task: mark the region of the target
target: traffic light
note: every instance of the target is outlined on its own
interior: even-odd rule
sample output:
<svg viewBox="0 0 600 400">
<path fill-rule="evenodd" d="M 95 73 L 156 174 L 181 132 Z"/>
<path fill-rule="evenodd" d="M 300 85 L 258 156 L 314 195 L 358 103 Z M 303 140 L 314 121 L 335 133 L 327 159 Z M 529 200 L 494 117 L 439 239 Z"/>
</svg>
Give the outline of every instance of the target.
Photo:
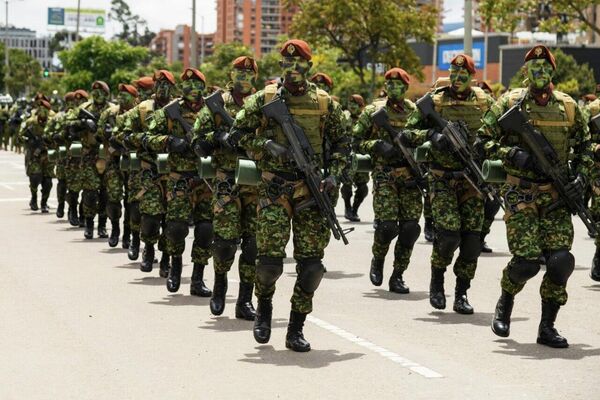
<svg viewBox="0 0 600 400">
<path fill-rule="evenodd" d="M 48 78 L 50 76 L 50 72 L 48 68 L 44 68 L 43 72 L 43 76 L 44 78 Z"/>
</svg>

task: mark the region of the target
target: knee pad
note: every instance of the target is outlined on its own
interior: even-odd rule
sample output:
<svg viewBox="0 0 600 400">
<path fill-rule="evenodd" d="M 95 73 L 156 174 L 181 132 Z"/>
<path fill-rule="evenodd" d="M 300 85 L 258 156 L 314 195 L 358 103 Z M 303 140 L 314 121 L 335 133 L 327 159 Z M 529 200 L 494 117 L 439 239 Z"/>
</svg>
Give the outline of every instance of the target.
<svg viewBox="0 0 600 400">
<path fill-rule="evenodd" d="M 341 195 L 344 199 L 353 197 L 352 196 L 352 185 L 350 184 L 343 184 L 340 190 Z"/>
<path fill-rule="evenodd" d="M 92 208 L 97 204 L 98 200 L 98 194 L 96 191 L 92 190 L 84 190 L 82 194 L 82 203 L 86 206 Z"/>
<path fill-rule="evenodd" d="M 53 185 L 52 182 L 52 178 L 50 177 L 44 177 L 42 180 L 42 191 L 47 192 L 49 192 L 51 189 Z"/>
<path fill-rule="evenodd" d="M 308 294 L 313 294 L 319 286 L 325 272 L 324 267 L 320 259 L 311 258 L 298 261 L 298 282 L 303 291 Z"/>
<path fill-rule="evenodd" d="M 139 206 L 139 202 L 135 201 L 137 202 L 133 202 L 129 203 L 128 208 L 130 219 L 135 224 L 139 224 L 141 221 L 141 215 Z"/>
<path fill-rule="evenodd" d="M 112 221 L 118 220 L 121 216 L 121 204 L 118 202 L 107 202 L 106 207 L 106 214 L 108 218 Z"/>
<path fill-rule="evenodd" d="M 237 241 L 234 239 L 225 239 L 215 234 L 214 240 L 212 244 L 212 254 L 216 261 L 224 262 L 232 260 L 235 256 L 235 253 L 237 249 Z"/>
<path fill-rule="evenodd" d="M 140 232 L 142 236 L 149 237 L 147 238 L 158 236 L 160 231 L 160 224 L 161 216 L 155 215 L 144 214 L 141 218 L 140 228 Z"/>
<path fill-rule="evenodd" d="M 493 220 L 495 216 L 498 212 L 500 208 L 500 203 L 494 200 L 492 200 L 486 199 L 486 200 L 484 204 L 484 218 L 487 220 Z"/>
<path fill-rule="evenodd" d="M 367 197 L 368 193 L 368 185 L 365 183 L 358 185 L 357 190 L 356 188 L 355 196 L 361 200 Z"/>
<path fill-rule="evenodd" d="M 539 272 L 540 268 L 539 260 L 534 261 L 525 259 L 521 257 L 516 256 L 511 260 L 511 264 L 508 275 L 511 281 L 515 283 L 520 284 L 524 283 L 533 277 Z"/>
<path fill-rule="evenodd" d="M 34 186 L 38 186 L 38 185 L 42 184 L 43 179 L 43 175 L 41 174 L 36 173 L 29 176 L 30 184 Z"/>
<path fill-rule="evenodd" d="M 283 272 L 283 258 L 273 257 L 259 256 L 256 271 L 256 278 L 257 282 L 264 286 L 270 286 L 274 285 Z"/>
<path fill-rule="evenodd" d="M 166 229 L 165 233 L 167 238 L 173 243 L 177 243 L 184 242 L 189 232 L 188 221 L 175 220 L 173 221 L 167 221 Z M 156 229 L 158 233 L 161 221 L 161 217 L 158 217 L 156 223 Z M 142 225 L 143 227 L 143 220 Z"/>
<path fill-rule="evenodd" d="M 413 248 L 414 244 L 420 235 L 421 229 L 417 220 L 407 220 L 405 221 L 401 221 L 399 227 L 399 231 L 398 240 L 402 247 L 410 249 Z"/>
<path fill-rule="evenodd" d="M 437 231 L 436 240 L 438 244 L 438 248 L 440 255 L 446 258 L 451 258 L 456 250 L 459 246 L 461 241 L 460 232 L 456 231 L 451 231 L 441 229 Z"/>
<path fill-rule="evenodd" d="M 460 251 L 460 256 L 464 261 L 471 262 L 475 262 L 479 256 L 481 251 L 481 232 L 461 232 Z"/>
<path fill-rule="evenodd" d="M 194 231 L 194 237 L 196 242 L 199 247 L 204 248 L 209 248 L 213 240 L 213 226 L 212 222 L 208 221 L 201 221 L 195 224 Z"/>
<path fill-rule="evenodd" d="M 251 265 L 255 265 L 256 261 L 257 253 L 257 248 L 256 239 L 254 235 L 249 236 L 242 237 L 241 249 L 241 253 L 240 257 L 242 261 L 246 264 Z"/>
<path fill-rule="evenodd" d="M 565 286 L 575 267 L 575 260 L 573 254 L 565 249 L 559 249 L 551 252 L 549 256 L 546 260 L 546 266 L 548 277 L 552 282 L 558 285 Z"/>
<path fill-rule="evenodd" d="M 395 221 L 382 221 L 377 224 L 375 231 L 375 237 L 385 243 L 389 243 L 398 235 L 399 231 L 398 223 Z"/>
</svg>

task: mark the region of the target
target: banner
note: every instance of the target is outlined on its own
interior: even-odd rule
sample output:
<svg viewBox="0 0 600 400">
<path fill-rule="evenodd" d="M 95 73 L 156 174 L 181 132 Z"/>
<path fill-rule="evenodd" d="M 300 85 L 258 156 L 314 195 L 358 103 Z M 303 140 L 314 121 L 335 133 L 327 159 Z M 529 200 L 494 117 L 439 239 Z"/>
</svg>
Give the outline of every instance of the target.
<svg viewBox="0 0 600 400">
<path fill-rule="evenodd" d="M 106 11 L 99 9 L 80 9 L 79 27 L 83 31 L 87 30 L 97 32 L 104 32 L 106 20 Z M 48 8 L 48 25 L 63 26 L 69 28 L 73 28 L 77 26 L 77 8 Z"/>
</svg>

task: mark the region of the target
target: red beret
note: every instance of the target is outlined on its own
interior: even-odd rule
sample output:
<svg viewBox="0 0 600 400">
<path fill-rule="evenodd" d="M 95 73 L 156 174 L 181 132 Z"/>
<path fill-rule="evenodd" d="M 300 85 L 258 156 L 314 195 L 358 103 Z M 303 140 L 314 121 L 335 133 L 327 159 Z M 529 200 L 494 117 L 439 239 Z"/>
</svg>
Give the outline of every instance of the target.
<svg viewBox="0 0 600 400">
<path fill-rule="evenodd" d="M 470 74 L 474 74 L 476 72 L 475 65 L 473 58 L 471 56 L 464 54 L 458 54 L 451 60 L 450 64 L 458 67 L 465 68 Z"/>
<path fill-rule="evenodd" d="M 92 83 L 92 90 L 96 89 L 100 89 L 106 93 L 106 94 L 110 94 L 110 90 L 108 85 L 104 82 L 99 80 Z"/>
<path fill-rule="evenodd" d="M 75 93 L 75 98 L 83 98 L 87 99 L 89 98 L 89 94 L 85 90 L 81 89 L 77 89 L 74 93 Z"/>
<path fill-rule="evenodd" d="M 134 86 L 141 89 L 148 90 L 152 89 L 154 85 L 154 81 L 152 77 L 148 76 L 144 76 L 132 82 Z"/>
<path fill-rule="evenodd" d="M 280 50 L 280 54 L 286 57 L 301 57 L 309 61 L 311 60 L 312 56 L 311 50 L 309 46 L 305 41 L 297 39 L 292 39 L 285 42 Z"/>
<path fill-rule="evenodd" d="M 594 101 L 598 98 L 597 97 L 595 94 L 586 94 L 583 98 L 584 100 L 589 102 Z"/>
<path fill-rule="evenodd" d="M 408 73 L 404 70 L 400 68 L 396 67 L 387 71 L 384 76 L 385 80 L 389 80 L 396 79 L 402 80 L 404 83 L 408 85 L 410 83 L 410 79 Z"/>
<path fill-rule="evenodd" d="M 326 84 L 331 90 L 333 87 L 333 81 L 330 76 L 324 73 L 319 72 L 315 74 L 309 79 L 309 80 L 314 83 L 322 83 Z"/>
<path fill-rule="evenodd" d="M 138 97 L 138 92 L 136 88 L 132 85 L 120 83 L 118 86 L 119 93 L 120 92 L 125 92 L 135 97 Z"/>
<path fill-rule="evenodd" d="M 177 84 L 176 83 L 175 79 L 172 73 L 166 70 L 163 69 L 155 71 L 153 78 L 154 81 L 166 80 L 173 85 Z"/>
<path fill-rule="evenodd" d="M 258 67 L 256 61 L 251 57 L 246 56 L 242 56 L 235 59 L 232 64 L 233 68 L 245 70 L 252 70 L 256 73 L 258 73 Z"/>
<path fill-rule="evenodd" d="M 525 62 L 535 59 L 544 59 L 548 61 L 552 66 L 555 71 L 556 67 L 556 63 L 555 58 L 548 48 L 543 45 L 537 45 L 528 52 L 525 57 Z"/>
<path fill-rule="evenodd" d="M 42 93 L 41 92 L 37 92 L 34 98 L 35 102 L 36 101 L 44 100 L 49 101 L 49 98 Z"/>
<path fill-rule="evenodd" d="M 65 92 L 64 99 L 66 101 L 72 101 L 75 97 L 75 92 L 67 92 L 66 94 Z"/>
<path fill-rule="evenodd" d="M 363 97 L 361 95 L 357 94 L 353 94 L 349 97 L 349 101 L 354 102 L 360 106 L 363 107 L 365 106 L 365 101 Z"/>
<path fill-rule="evenodd" d="M 180 78 L 184 81 L 192 79 L 196 79 L 201 81 L 206 84 L 206 80 L 205 77 L 203 73 L 197 69 L 193 68 L 188 68 L 183 71 L 183 72 Z"/>
<path fill-rule="evenodd" d="M 50 102 L 49 102 L 44 99 L 40 99 L 39 101 L 39 105 L 44 107 L 49 110 L 52 108 Z"/>
</svg>

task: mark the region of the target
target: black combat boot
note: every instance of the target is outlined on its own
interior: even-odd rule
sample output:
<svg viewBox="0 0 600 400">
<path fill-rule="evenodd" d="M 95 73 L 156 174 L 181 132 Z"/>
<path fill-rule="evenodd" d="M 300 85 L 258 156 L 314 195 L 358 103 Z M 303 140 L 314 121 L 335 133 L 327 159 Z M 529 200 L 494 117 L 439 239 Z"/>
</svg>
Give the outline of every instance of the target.
<svg viewBox="0 0 600 400">
<path fill-rule="evenodd" d="M 380 260 L 375 258 L 372 258 L 369 277 L 373 285 L 377 286 L 381 286 L 383 279 L 383 272 L 384 260 Z"/>
<path fill-rule="evenodd" d="M 433 218 L 427 217 L 429 218 L 425 218 L 424 230 L 424 234 L 425 240 L 429 242 L 433 242 L 434 238 L 434 231 Z"/>
<path fill-rule="evenodd" d="M 79 221 L 77 209 L 78 209 L 77 197 L 76 193 L 69 192 L 68 194 L 69 198 L 69 204 L 68 202 L 69 207 L 68 210 L 68 217 L 70 225 L 75 227 L 79 226 Z"/>
<path fill-rule="evenodd" d="M 191 278 L 190 291 L 190 295 L 202 297 L 209 297 L 212 295 L 212 291 L 205 285 L 203 278 L 203 274 L 205 269 L 205 265 L 198 263 L 194 263 L 193 268 L 193 272 Z"/>
<path fill-rule="evenodd" d="M 142 261 L 140 265 L 140 270 L 143 272 L 151 272 L 153 268 L 153 265 L 155 253 L 154 245 L 146 243 L 143 250 L 142 255 Z"/>
<path fill-rule="evenodd" d="M 84 217 L 85 227 L 84 235 L 85 239 L 92 239 L 93 237 L 94 223 L 94 218 L 92 217 L 87 217 L 85 219 Z"/>
<path fill-rule="evenodd" d="M 166 287 L 169 292 L 174 293 L 178 291 L 180 286 L 181 277 L 182 271 L 182 256 L 177 256 L 173 255 L 171 258 L 171 268 L 169 269 L 169 273 L 166 282 Z"/>
<path fill-rule="evenodd" d="M 108 238 L 108 233 L 107 235 L 106 227 L 107 217 L 105 216 L 98 216 L 98 225 L 97 229 L 98 237 L 101 238 Z"/>
<path fill-rule="evenodd" d="M 554 325 L 560 306 L 553 302 L 546 302 L 542 301 L 542 314 L 538 332 L 537 343 L 540 344 L 555 348 L 567 348 L 569 345 L 566 338 L 562 337 L 555 328 Z"/>
<path fill-rule="evenodd" d="M 125 225 L 124 223 L 124 228 L 123 235 L 121 240 L 122 248 L 125 249 L 129 249 L 129 248 L 131 241 L 130 236 L 131 238 L 131 233 L 129 225 Z"/>
<path fill-rule="evenodd" d="M 592 280 L 600 282 L 600 248 L 596 248 L 595 254 L 593 258 L 591 272 L 590 271 L 590 276 Z"/>
<path fill-rule="evenodd" d="M 467 296 L 467 291 L 470 287 L 470 280 L 468 279 L 457 277 L 456 280 L 455 294 L 455 298 L 453 308 L 454 311 L 460 314 L 473 314 L 474 310 L 472 306 L 469 304 Z"/>
<path fill-rule="evenodd" d="M 444 288 L 444 274 L 446 270 L 445 268 L 438 268 L 431 266 L 430 296 L 430 303 L 434 308 L 442 310 L 446 308 L 446 302 Z"/>
<path fill-rule="evenodd" d="M 47 203 L 47 198 L 44 198 L 43 196 L 41 203 L 41 213 L 49 213 L 49 207 Z"/>
<path fill-rule="evenodd" d="M 254 308 L 252 303 L 253 283 L 248 283 L 240 282 L 239 289 L 238 298 L 236 302 L 235 317 L 239 319 L 244 319 L 249 321 L 253 321 L 256 316 L 256 312 Z"/>
<path fill-rule="evenodd" d="M 291 311 L 290 314 L 290 319 L 288 325 L 285 344 L 287 348 L 292 350 L 296 352 L 307 352 L 311 350 L 310 343 L 304 338 L 303 333 L 303 327 L 307 314 Z"/>
<path fill-rule="evenodd" d="M 389 291 L 392 292 L 402 294 L 409 294 L 409 288 L 403 280 L 402 272 L 398 268 L 394 268 L 393 272 L 389 280 Z"/>
<path fill-rule="evenodd" d="M 159 276 L 163 278 L 167 278 L 168 276 L 169 271 L 170 267 L 170 257 L 168 253 L 164 251 L 163 250 L 161 257 L 161 259 L 159 265 Z M 192 278 L 193 280 L 193 276 L 192 274 Z"/>
<path fill-rule="evenodd" d="M 355 195 L 352 207 L 352 217 L 351 221 L 355 222 L 359 222 L 361 221 L 359 216 L 358 215 L 358 211 L 360 206 L 366 197 L 366 194 L 361 193 L 357 190 L 355 194 Z"/>
<path fill-rule="evenodd" d="M 492 330 L 497 336 L 504 337 L 508 337 L 510 333 L 510 321 L 513 307 L 514 303 L 514 295 L 511 294 L 504 290 L 503 289 L 501 295 L 496 305 L 495 313 L 494 318 L 492 324 Z"/>
<path fill-rule="evenodd" d="M 226 294 L 228 286 L 226 273 L 220 274 L 215 272 L 215 278 L 212 297 L 210 301 L 210 310 L 212 314 L 217 316 L 222 314 L 224 310 L 225 306 L 225 302 Z"/>
<path fill-rule="evenodd" d="M 65 203 L 66 202 L 62 201 L 58 203 L 58 204 L 56 212 L 56 217 L 59 218 L 63 218 L 64 216 L 64 209 Z"/>
<path fill-rule="evenodd" d="M 272 299 L 258 298 L 257 308 L 256 313 L 256 317 L 253 329 L 253 335 L 255 339 L 258 343 L 264 344 L 269 342 L 271 333 L 272 305 Z"/>
<path fill-rule="evenodd" d="M 33 194 L 32 193 L 31 198 L 29 204 L 31 210 L 34 211 L 38 211 L 39 209 L 37 202 L 37 193 Z"/>
<path fill-rule="evenodd" d="M 493 251 L 487 244 L 485 240 L 487 234 L 481 233 L 480 239 L 481 247 L 481 253 L 492 253 Z"/>
<path fill-rule="evenodd" d="M 119 241 L 120 233 L 120 225 L 118 220 L 115 221 L 111 220 L 111 233 L 108 242 L 109 246 L 113 248 L 117 246 Z"/>
<path fill-rule="evenodd" d="M 341 188 L 340 190 L 342 198 L 344 202 L 344 206 L 345 210 L 344 216 L 346 219 L 351 221 L 353 216 L 352 211 L 351 201 L 352 193 L 352 185 L 344 184 Z"/>
<path fill-rule="evenodd" d="M 85 218 L 83 214 L 83 205 L 81 201 L 79 204 L 78 210 L 79 218 L 79 226 L 80 228 L 84 228 L 86 225 Z"/>
<path fill-rule="evenodd" d="M 140 239 L 139 232 L 132 232 L 132 239 L 129 247 L 128 254 L 128 258 L 133 261 L 137 260 L 139 256 Z"/>
</svg>

